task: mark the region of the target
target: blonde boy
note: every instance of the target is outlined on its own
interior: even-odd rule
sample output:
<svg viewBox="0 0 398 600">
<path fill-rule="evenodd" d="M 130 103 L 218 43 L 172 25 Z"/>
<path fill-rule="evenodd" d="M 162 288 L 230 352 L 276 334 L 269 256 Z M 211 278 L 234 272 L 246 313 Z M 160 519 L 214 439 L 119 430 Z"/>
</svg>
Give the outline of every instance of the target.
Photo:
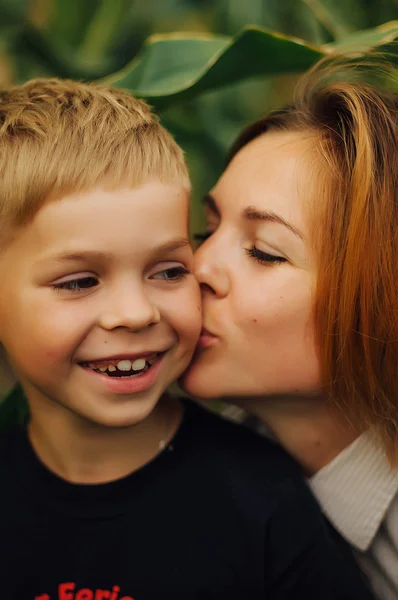
<svg viewBox="0 0 398 600">
<path fill-rule="evenodd" d="M 0 340 L 27 397 L 31 416 L 26 428 L 11 431 L 0 439 L 0 589 L 3 600 L 154 600 L 294 598 L 370 598 L 357 571 L 333 543 L 317 507 L 295 465 L 278 448 L 189 404 L 172 399 L 163 393 L 188 365 L 201 327 L 198 286 L 192 274 L 192 254 L 187 234 L 189 179 L 180 149 L 144 103 L 122 92 L 69 81 L 37 80 L 0 94 Z M 334 573 L 344 578 L 336 585 Z"/>
</svg>

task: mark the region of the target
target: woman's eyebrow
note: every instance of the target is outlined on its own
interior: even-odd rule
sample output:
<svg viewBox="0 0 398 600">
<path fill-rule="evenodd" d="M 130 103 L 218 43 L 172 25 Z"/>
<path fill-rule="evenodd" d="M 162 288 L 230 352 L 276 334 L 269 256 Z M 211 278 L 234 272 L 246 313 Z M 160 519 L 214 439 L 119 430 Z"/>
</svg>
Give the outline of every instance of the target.
<svg viewBox="0 0 398 600">
<path fill-rule="evenodd" d="M 206 206 L 213 212 L 218 216 L 220 216 L 220 212 L 217 206 L 216 202 L 214 198 L 211 194 L 207 193 L 203 198 L 203 204 Z"/>
<path fill-rule="evenodd" d="M 305 238 L 301 231 L 289 222 L 285 220 L 282 216 L 272 211 L 266 211 L 260 210 L 253 206 L 249 206 L 242 210 L 242 217 L 247 220 L 256 220 L 277 223 L 285 227 L 298 237 L 303 241 L 305 241 Z"/>
</svg>

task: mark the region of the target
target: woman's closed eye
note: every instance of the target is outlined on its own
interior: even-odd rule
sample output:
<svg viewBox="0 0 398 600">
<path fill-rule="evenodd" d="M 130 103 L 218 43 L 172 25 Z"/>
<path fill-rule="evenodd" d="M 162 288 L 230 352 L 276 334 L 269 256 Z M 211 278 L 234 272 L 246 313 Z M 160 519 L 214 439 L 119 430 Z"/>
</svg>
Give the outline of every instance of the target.
<svg viewBox="0 0 398 600">
<path fill-rule="evenodd" d="M 90 275 L 86 275 L 88 276 L 61 281 L 52 285 L 53 289 L 58 290 L 65 290 L 74 293 L 84 292 L 95 287 L 100 283 L 96 277 Z"/>
<path fill-rule="evenodd" d="M 254 244 L 251 248 L 245 248 L 245 252 L 251 257 L 261 264 L 268 264 L 266 265 L 274 264 L 278 264 L 282 263 L 287 262 L 286 258 L 282 257 L 282 256 L 270 254 L 262 251 L 258 249 Z"/>
</svg>

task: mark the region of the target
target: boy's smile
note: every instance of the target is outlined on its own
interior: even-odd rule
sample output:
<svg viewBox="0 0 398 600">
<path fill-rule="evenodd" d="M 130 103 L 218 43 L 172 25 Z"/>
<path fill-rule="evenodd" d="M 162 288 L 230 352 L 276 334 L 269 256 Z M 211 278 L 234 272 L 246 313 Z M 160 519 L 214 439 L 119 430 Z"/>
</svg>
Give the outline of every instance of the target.
<svg viewBox="0 0 398 600">
<path fill-rule="evenodd" d="M 0 255 L 2 290 L 0 301 L 0 339 L 33 407 L 39 410 L 53 411 L 108 427 L 125 427 L 139 422 L 151 412 L 160 396 L 188 365 L 200 330 L 199 294 L 197 284 L 192 274 L 192 252 L 187 238 L 188 202 L 185 187 L 152 181 L 138 188 L 113 190 L 102 187 L 70 195 L 43 205 L 30 223 L 16 231 L 14 238 Z"/>
</svg>

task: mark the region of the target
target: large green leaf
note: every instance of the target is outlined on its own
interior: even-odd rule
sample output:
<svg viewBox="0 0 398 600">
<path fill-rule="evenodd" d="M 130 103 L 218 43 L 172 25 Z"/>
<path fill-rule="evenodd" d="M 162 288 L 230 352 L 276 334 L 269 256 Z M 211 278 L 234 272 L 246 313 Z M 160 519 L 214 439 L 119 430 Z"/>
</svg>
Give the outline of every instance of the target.
<svg viewBox="0 0 398 600">
<path fill-rule="evenodd" d="M 45 29 L 51 35 L 52 39 L 61 40 L 64 45 L 72 49 L 74 49 L 81 44 L 86 34 L 86 32 L 91 22 L 95 17 L 98 5 L 98 0 L 86 0 L 82 3 L 81 0 L 52 0 L 51 3 L 47 3 L 47 7 L 48 15 L 46 20 Z"/>
<path fill-rule="evenodd" d="M 223 87 L 250 77 L 302 72 L 309 68 L 320 58 L 329 54 L 334 50 L 345 50 L 350 49 L 365 52 L 376 46 L 396 52 L 393 43 L 398 37 L 398 22 L 394 21 L 379 27 L 356 33 L 334 45 L 317 46 L 311 45 L 301 40 L 255 27 L 246 27 L 234 38 L 226 36 L 198 36 L 179 34 L 151 36 L 136 59 L 130 63 L 121 71 L 107 78 L 105 82 L 122 88 L 129 89 L 138 96 L 147 98 L 149 102 L 159 108 L 172 102 L 197 96 L 205 92 Z"/>
<path fill-rule="evenodd" d="M 363 27 L 367 25 L 365 21 L 366 12 L 361 4 L 358 0 L 302 0 L 312 11 L 316 18 L 335 39 L 340 39 L 346 36 L 354 30 Z"/>
<path fill-rule="evenodd" d="M 301 0 L 301 3 L 305 3 L 312 12 L 317 21 L 330 33 L 335 40 L 341 40 L 347 37 L 351 33 L 369 28 L 397 18 L 398 12 L 398 4 L 397 0 L 351 0 Z"/>
<path fill-rule="evenodd" d="M 321 49 L 310 45 L 300 40 L 254 27 L 247 27 L 234 38 L 226 36 L 198 36 L 179 34 L 153 36 L 148 40 L 138 57 L 123 70 L 107 78 L 106 82 L 132 91 L 137 95 L 147 98 L 153 104 L 159 105 L 163 97 L 168 104 L 173 98 L 184 99 L 255 76 L 300 72 L 304 70 L 325 54 Z"/>
<path fill-rule="evenodd" d="M 261 27 L 271 31 L 277 31 L 306 40 L 311 43 L 323 43 L 329 41 L 329 35 L 325 40 L 325 33 L 310 7 L 307 6 L 304 0 L 255 0 L 218 0 L 212 3 L 215 9 L 215 31 L 229 35 L 233 35 L 249 24 L 253 26 Z"/>
<path fill-rule="evenodd" d="M 397 43 L 398 37 L 398 20 L 383 24 L 375 28 L 362 31 L 357 31 L 338 41 L 329 44 L 324 47 L 333 50 L 345 51 L 352 48 L 360 52 L 366 52 L 373 48 L 376 48 L 381 51 L 389 51 L 397 55 L 398 51 Z"/>
</svg>

